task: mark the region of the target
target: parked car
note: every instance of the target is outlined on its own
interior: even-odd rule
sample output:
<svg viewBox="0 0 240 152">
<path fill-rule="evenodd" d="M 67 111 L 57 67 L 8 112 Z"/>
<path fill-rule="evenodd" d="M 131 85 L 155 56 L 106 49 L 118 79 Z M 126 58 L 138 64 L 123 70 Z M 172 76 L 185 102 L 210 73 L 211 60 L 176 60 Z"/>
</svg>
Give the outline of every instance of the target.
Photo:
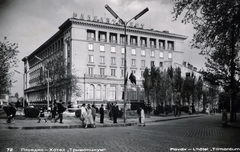
<svg viewBox="0 0 240 152">
<path fill-rule="evenodd" d="M 70 112 L 74 112 L 78 110 L 79 109 L 81 109 L 81 106 L 79 105 L 69 105 L 68 108 L 69 113 Z"/>
</svg>

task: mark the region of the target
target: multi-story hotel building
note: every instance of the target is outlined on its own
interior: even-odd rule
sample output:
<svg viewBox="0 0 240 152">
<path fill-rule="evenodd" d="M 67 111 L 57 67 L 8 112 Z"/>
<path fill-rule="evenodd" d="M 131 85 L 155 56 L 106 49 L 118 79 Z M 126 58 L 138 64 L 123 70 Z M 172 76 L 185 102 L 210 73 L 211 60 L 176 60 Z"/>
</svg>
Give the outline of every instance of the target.
<svg viewBox="0 0 240 152">
<path fill-rule="evenodd" d="M 28 71 L 25 75 L 25 96 L 28 102 L 43 100 L 47 97 L 40 98 L 37 86 L 38 78 L 40 75 L 40 68 L 47 62 L 49 62 L 54 59 L 63 58 L 67 61 L 65 65 L 69 68 L 74 68 L 78 77 L 79 75 L 79 82 L 78 84 L 82 90 L 81 97 L 77 97 L 67 93 L 64 95 L 58 95 L 49 99 L 51 100 L 55 98 L 66 102 L 70 101 L 78 104 L 92 102 L 98 104 L 117 101 L 120 106 L 123 101 L 122 98 L 124 87 L 124 53 L 126 53 L 127 67 L 128 76 L 132 73 L 136 76 L 137 84 L 133 85 L 128 80 L 127 91 L 127 103 L 136 102 L 140 102 L 145 99 L 144 92 L 142 85 L 142 75 L 146 67 L 150 68 L 152 65 L 163 68 L 167 68 L 176 62 L 181 63 L 183 52 L 182 48 L 183 42 L 187 37 L 182 35 L 171 33 L 167 31 L 159 31 L 152 29 L 144 29 L 144 25 L 135 24 L 131 23 L 126 29 L 127 37 L 126 52 L 124 49 L 125 38 L 123 26 L 114 20 L 94 17 L 88 16 L 81 15 L 80 17 L 75 17 L 67 19 L 59 28 L 59 31 L 28 56 L 23 59 L 25 67 L 25 72 Z M 42 59 L 43 60 L 36 59 L 35 55 Z M 47 90 L 45 87 L 46 93 L 47 95 Z"/>
</svg>

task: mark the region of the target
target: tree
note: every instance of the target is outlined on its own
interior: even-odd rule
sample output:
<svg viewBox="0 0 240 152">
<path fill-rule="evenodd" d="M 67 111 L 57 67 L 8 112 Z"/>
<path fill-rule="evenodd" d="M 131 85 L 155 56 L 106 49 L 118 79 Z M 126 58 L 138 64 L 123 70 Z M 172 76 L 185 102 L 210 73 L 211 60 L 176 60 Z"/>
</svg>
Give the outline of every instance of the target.
<svg viewBox="0 0 240 152">
<path fill-rule="evenodd" d="M 232 90 L 231 97 L 233 101 L 231 106 L 233 107 L 235 103 L 237 91 L 236 72 L 237 74 L 237 64 L 238 50 L 236 49 L 239 41 L 240 27 L 240 0 L 221 0 L 223 1 L 215 0 L 209 1 L 180 1 L 176 2 L 172 12 L 175 20 L 184 12 L 186 12 L 181 22 L 187 23 L 191 22 L 197 32 L 193 35 L 192 46 L 196 48 L 201 49 L 201 54 L 206 55 L 210 54 L 208 62 L 207 67 L 210 73 L 214 74 L 217 80 L 222 79 L 224 74 L 227 70 L 228 75 L 225 80 L 229 85 L 229 89 Z M 236 121 L 236 117 L 234 116 L 236 112 L 232 111 L 230 115 L 230 121 Z M 225 60 L 223 61 L 218 60 L 223 58 Z M 228 61 L 228 64 L 224 61 Z"/>
<path fill-rule="evenodd" d="M 14 96 L 18 99 L 19 98 L 19 94 L 17 93 L 16 92 Z"/>
<path fill-rule="evenodd" d="M 44 98 L 47 87 L 48 76 L 49 74 L 49 89 L 52 99 L 58 96 L 60 97 L 64 95 L 68 92 L 70 94 L 74 96 L 81 96 L 82 91 L 80 87 L 79 89 L 78 82 L 78 78 L 74 73 L 73 69 L 70 69 L 70 67 L 67 67 L 66 64 L 65 60 L 61 58 L 60 58 L 49 61 L 45 64 L 44 69 L 42 68 L 40 72 L 39 83 L 38 87 L 39 85 L 40 90 L 42 90 L 42 98 L 43 96 Z"/>
<path fill-rule="evenodd" d="M 196 98 L 197 96 L 196 100 L 197 99 L 198 110 L 199 112 L 200 103 L 201 97 L 202 99 L 203 91 L 203 81 L 202 77 L 199 77 L 197 82 L 196 83 L 196 88 L 195 86 L 196 90 Z"/>
<path fill-rule="evenodd" d="M 2 96 L 4 94 L 9 93 L 9 92 L 8 88 L 11 87 L 11 83 L 10 82 L 12 75 L 13 74 L 9 71 L 11 67 L 17 66 L 17 62 L 19 62 L 17 58 L 17 56 L 19 52 L 17 49 L 18 49 L 18 45 L 16 43 L 4 42 L 6 41 L 2 42 L 0 41 L 0 76 L 0 96 Z"/>
<path fill-rule="evenodd" d="M 149 68 L 145 68 L 144 72 L 143 73 L 143 78 L 142 82 L 144 89 L 145 95 L 147 98 L 148 105 L 150 105 L 150 101 L 151 89 L 152 85 L 151 87 L 151 77 Z"/>
</svg>

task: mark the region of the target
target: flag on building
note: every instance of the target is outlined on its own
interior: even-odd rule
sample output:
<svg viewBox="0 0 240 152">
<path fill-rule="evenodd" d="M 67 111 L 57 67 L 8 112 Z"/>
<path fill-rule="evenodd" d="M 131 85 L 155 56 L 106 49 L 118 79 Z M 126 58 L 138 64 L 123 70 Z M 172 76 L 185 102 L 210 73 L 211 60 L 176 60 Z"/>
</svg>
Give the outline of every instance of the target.
<svg viewBox="0 0 240 152">
<path fill-rule="evenodd" d="M 132 72 L 129 77 L 129 78 L 131 82 L 131 83 L 136 85 L 136 78 L 133 74 Z"/>
</svg>

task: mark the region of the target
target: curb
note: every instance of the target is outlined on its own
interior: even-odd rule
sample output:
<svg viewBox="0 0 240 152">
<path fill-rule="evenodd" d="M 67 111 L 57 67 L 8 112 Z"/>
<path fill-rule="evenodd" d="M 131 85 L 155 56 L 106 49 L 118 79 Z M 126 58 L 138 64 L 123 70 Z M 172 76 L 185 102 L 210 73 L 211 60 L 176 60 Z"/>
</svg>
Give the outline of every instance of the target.
<svg viewBox="0 0 240 152">
<path fill-rule="evenodd" d="M 5 127 L 1 127 L 0 129 L 13 129 L 28 130 L 45 129 L 72 129 L 83 128 L 82 125 L 78 124 L 80 125 L 71 125 L 55 126 L 35 126 L 31 127 L 29 126 L 25 127 L 9 126 Z M 131 123 L 127 123 L 123 124 L 122 123 L 118 124 L 98 124 L 96 125 L 97 129 L 99 127 L 121 127 L 134 126 L 138 124 L 138 122 L 129 122 Z M 200 117 L 205 115 L 193 115 L 195 116 L 191 115 L 193 116 L 177 117 L 170 118 L 158 120 L 146 121 L 146 123 L 151 123 L 165 121 L 175 120 L 189 118 Z"/>
<path fill-rule="evenodd" d="M 228 127 L 236 128 L 240 129 L 240 126 L 233 125 L 228 123 L 227 126 Z"/>
</svg>

